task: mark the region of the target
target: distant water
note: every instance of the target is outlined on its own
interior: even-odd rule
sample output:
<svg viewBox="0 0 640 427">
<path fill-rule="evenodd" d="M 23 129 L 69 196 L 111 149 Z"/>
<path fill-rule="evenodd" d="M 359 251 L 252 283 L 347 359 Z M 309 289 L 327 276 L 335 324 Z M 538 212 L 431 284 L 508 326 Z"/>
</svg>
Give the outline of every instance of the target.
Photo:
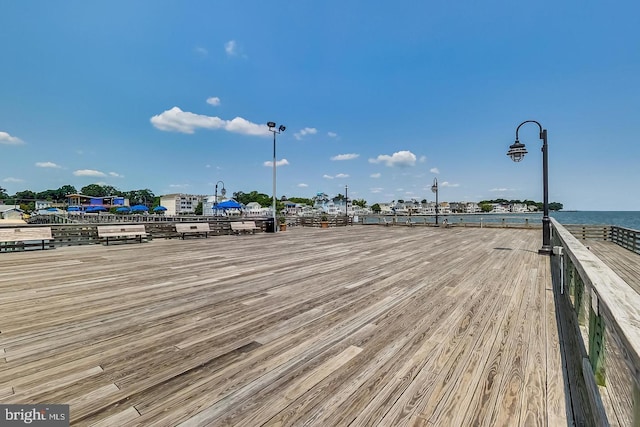
<svg viewBox="0 0 640 427">
<path fill-rule="evenodd" d="M 557 212 L 551 212 L 549 215 L 562 224 L 578 224 L 615 225 L 636 230 L 640 230 L 640 211 L 559 211 Z"/>
<path fill-rule="evenodd" d="M 550 212 L 550 216 L 562 224 L 607 225 L 615 225 L 636 230 L 640 230 L 640 211 L 559 211 L 557 212 Z M 514 213 L 504 214 L 494 213 L 492 214 L 459 214 L 439 215 L 441 221 L 446 218 L 450 224 L 475 223 L 492 223 L 519 224 L 527 222 L 532 224 L 541 223 L 542 213 Z M 410 221 L 414 223 L 432 223 L 436 220 L 432 214 L 428 216 L 399 216 L 395 219 L 401 224 Z M 376 216 L 363 218 L 364 222 L 368 224 L 375 223 L 381 223 L 384 217 Z M 392 216 L 388 216 L 386 221 L 391 221 Z"/>
</svg>

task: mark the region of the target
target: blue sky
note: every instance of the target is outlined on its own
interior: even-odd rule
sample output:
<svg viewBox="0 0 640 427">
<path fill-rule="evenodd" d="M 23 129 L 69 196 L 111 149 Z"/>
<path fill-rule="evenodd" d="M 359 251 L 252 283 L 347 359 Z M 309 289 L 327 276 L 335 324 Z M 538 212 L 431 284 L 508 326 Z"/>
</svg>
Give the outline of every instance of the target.
<svg viewBox="0 0 640 427">
<path fill-rule="evenodd" d="M 272 136 L 264 124 L 271 120 L 288 128 L 277 137 L 277 195 L 311 197 L 320 191 L 334 196 L 349 187 L 349 198 L 363 198 L 371 203 L 412 198 L 434 200 L 430 187 L 436 176 L 440 184 L 440 201 L 474 201 L 497 198 L 542 200 L 542 159 L 537 126 L 523 125 L 519 136 L 530 152 L 520 164 L 505 156 L 519 123 L 536 119 L 549 131 L 550 201 L 562 202 L 567 210 L 640 210 L 640 149 L 636 141 L 640 131 L 640 55 L 639 4 L 631 1 L 444 2 L 424 1 L 151 1 L 5 2 L 0 7 L 0 185 L 12 193 L 26 189 L 41 191 L 71 184 L 79 188 L 92 183 L 109 184 L 123 190 L 151 188 L 157 195 L 171 193 L 212 194 L 215 183 L 222 180 L 228 192 L 255 190 L 272 194 Z"/>
</svg>

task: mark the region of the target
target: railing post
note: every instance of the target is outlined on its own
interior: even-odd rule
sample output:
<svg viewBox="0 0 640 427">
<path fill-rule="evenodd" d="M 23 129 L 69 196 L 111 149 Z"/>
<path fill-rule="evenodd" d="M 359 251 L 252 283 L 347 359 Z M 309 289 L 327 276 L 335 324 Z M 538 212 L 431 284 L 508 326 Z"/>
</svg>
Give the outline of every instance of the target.
<svg viewBox="0 0 640 427">
<path fill-rule="evenodd" d="M 589 358 L 596 382 L 600 386 L 605 386 L 605 337 L 604 339 L 605 327 L 604 321 L 598 310 L 598 297 L 592 289 L 591 294 L 591 305 L 589 311 Z"/>
</svg>

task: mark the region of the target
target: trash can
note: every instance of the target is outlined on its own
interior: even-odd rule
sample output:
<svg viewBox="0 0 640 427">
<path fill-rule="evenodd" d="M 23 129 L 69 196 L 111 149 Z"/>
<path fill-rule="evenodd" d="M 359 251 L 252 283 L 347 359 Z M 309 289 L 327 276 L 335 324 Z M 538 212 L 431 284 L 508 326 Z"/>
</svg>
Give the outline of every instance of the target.
<svg viewBox="0 0 640 427">
<path fill-rule="evenodd" d="M 268 218 L 270 219 L 266 219 L 264 223 L 265 225 L 265 232 L 275 233 L 275 222 L 273 218 Z"/>
</svg>

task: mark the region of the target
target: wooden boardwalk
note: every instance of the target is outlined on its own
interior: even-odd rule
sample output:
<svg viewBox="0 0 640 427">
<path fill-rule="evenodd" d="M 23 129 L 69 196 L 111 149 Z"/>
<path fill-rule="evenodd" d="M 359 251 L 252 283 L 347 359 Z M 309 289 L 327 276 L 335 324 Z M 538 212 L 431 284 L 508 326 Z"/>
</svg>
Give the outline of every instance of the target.
<svg viewBox="0 0 640 427">
<path fill-rule="evenodd" d="M 357 226 L 334 229 L 293 229 L 282 233 L 149 242 L 0 254 L 0 403 L 70 403 L 73 425 L 125 426 L 266 425 L 362 426 L 567 425 L 572 418 L 562 367 L 548 256 L 538 256 L 539 230 Z"/>
<path fill-rule="evenodd" d="M 604 262 L 619 276 L 637 292 L 640 293 L 640 255 L 639 255 L 612 242 L 599 240 L 586 240 L 581 242 L 590 248 L 595 255 Z"/>
</svg>

